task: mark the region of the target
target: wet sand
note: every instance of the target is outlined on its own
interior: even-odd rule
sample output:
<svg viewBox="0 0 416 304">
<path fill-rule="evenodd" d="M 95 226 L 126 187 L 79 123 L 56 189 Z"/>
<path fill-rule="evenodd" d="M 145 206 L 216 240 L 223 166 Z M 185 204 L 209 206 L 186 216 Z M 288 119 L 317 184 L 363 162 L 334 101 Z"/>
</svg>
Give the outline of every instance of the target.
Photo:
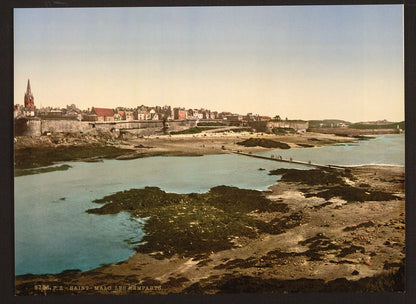
<svg viewBox="0 0 416 304">
<path fill-rule="evenodd" d="M 288 144 L 292 148 L 300 148 L 305 145 L 316 147 L 341 143 L 350 142 L 357 140 L 356 138 L 338 136 L 331 134 L 310 133 L 278 136 L 264 133 L 257 133 L 251 134 L 247 132 L 237 133 L 224 133 L 226 134 L 204 133 L 191 135 L 155 136 L 140 138 L 131 138 L 121 143 L 121 146 L 132 149 L 133 148 L 137 150 L 129 156 L 141 155 L 143 156 L 155 154 L 162 155 L 173 155 L 178 156 L 182 155 L 189 156 L 195 155 L 218 154 L 239 150 L 245 152 L 253 152 L 270 150 L 269 148 L 261 147 L 245 147 L 236 143 L 252 138 L 266 139 Z"/>
<path fill-rule="evenodd" d="M 144 137 L 130 136 L 118 137 L 110 132 L 97 134 L 53 134 L 49 136 L 31 137 L 15 137 L 15 169 L 32 169 L 70 161 L 97 161 L 101 159 L 116 159 L 123 160 L 154 156 L 196 156 L 227 153 L 231 151 L 254 152 L 271 150 L 267 148 L 258 146 L 246 147 L 237 143 L 252 138 L 262 140 L 272 140 L 294 148 L 313 147 L 356 141 L 357 138 L 336 136 L 331 134 L 308 133 L 302 134 L 295 134 L 279 136 L 262 133 L 252 133 L 247 132 L 237 133 L 204 133 L 189 135 L 156 135 Z M 24 175 L 25 171 L 20 171 L 19 175 Z"/>
<path fill-rule="evenodd" d="M 289 223 L 287 231 L 280 234 L 261 233 L 257 238 L 233 238 L 234 248 L 211 253 L 203 257 L 182 257 L 175 255 L 169 258 L 158 259 L 155 253 L 137 253 L 126 261 L 85 272 L 73 271 L 55 275 L 29 275 L 16 277 L 16 294 L 160 294 L 183 293 L 254 292 L 344 291 L 396 291 L 405 289 L 398 272 L 404 266 L 405 246 L 405 217 L 404 168 L 393 166 L 360 166 L 349 169 L 353 178 L 344 181 L 352 186 L 377 191 L 387 191 L 395 195 L 395 199 L 384 201 L 349 202 L 337 197 L 326 199 L 305 194 L 321 191 L 323 186 L 281 181 L 263 193 L 270 200 L 288 205 L 288 210 L 277 212 L 253 212 L 249 215 L 267 222 L 277 218 L 286 218 Z M 140 141 L 155 146 L 161 138 L 148 138 Z M 175 141 L 175 147 L 186 146 L 189 141 L 185 138 Z M 228 138 L 215 144 L 231 143 L 233 139 Z M 207 143 L 203 138 L 198 144 Z"/>
</svg>

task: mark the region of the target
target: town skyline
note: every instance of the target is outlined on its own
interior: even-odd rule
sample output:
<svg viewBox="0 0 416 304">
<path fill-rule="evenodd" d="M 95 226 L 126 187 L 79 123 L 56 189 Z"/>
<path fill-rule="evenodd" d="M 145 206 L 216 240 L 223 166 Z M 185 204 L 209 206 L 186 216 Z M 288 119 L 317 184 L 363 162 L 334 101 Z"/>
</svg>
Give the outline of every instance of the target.
<svg viewBox="0 0 416 304">
<path fill-rule="evenodd" d="M 104 108 L 99 105 L 94 105 L 87 108 L 80 108 L 74 103 L 63 106 L 50 105 L 44 106 L 36 106 L 34 102 L 34 97 L 31 92 L 30 83 L 30 79 L 28 79 L 27 88 L 25 95 L 25 100 L 22 104 L 18 103 L 15 103 L 15 118 L 25 116 L 37 116 L 41 113 L 45 114 L 52 110 L 65 111 L 70 110 L 71 111 L 75 109 L 84 114 L 91 113 L 96 109 L 105 110 L 109 109 L 114 110 L 115 115 L 119 111 L 130 111 L 135 112 L 135 116 L 137 116 L 137 112 L 146 112 L 149 114 L 151 110 L 163 111 L 169 108 L 172 114 L 168 119 L 181 119 L 179 118 L 174 118 L 174 110 L 182 110 L 188 113 L 185 119 L 221 119 L 230 116 L 251 117 L 252 119 L 265 120 L 289 120 L 302 120 L 306 121 L 331 120 L 337 120 L 355 123 L 364 122 L 388 122 L 388 120 L 384 118 L 379 118 L 372 121 L 350 121 L 340 118 L 328 117 L 320 119 L 316 119 L 290 118 L 278 115 L 280 113 L 266 113 L 267 115 L 252 112 L 244 113 L 236 111 L 218 111 L 215 109 L 211 109 L 204 107 L 197 108 L 195 107 L 173 106 L 166 104 L 162 105 L 154 104 L 129 105 L 131 106 L 118 105 L 114 107 L 110 107 Z M 30 96 L 30 104 L 28 107 L 26 100 L 29 92 Z M 151 117 L 144 119 L 145 120 L 155 120 L 155 118 Z M 143 120 L 141 119 L 137 118 L 134 120 Z M 27 111 L 32 112 L 30 115 Z M 214 116 L 210 116 L 212 112 Z M 164 118 L 156 118 L 161 120 Z"/>
<path fill-rule="evenodd" d="M 108 108 L 165 105 L 195 109 L 205 108 L 220 112 L 251 113 L 286 116 L 295 119 L 340 119 L 357 122 L 384 119 L 395 121 L 404 121 L 403 32 L 403 7 L 399 5 L 382 6 L 246 7 L 159 8 L 15 9 L 15 104 L 22 104 L 27 80 L 30 77 L 36 107 L 64 107 L 72 103 L 83 109 L 98 107 Z"/>
</svg>

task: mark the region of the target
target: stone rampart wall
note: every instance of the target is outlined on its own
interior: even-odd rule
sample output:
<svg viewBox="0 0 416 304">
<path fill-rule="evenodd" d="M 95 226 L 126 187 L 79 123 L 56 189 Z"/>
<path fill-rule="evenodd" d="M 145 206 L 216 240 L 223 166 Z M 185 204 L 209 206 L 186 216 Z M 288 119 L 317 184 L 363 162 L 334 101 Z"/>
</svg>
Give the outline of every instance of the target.
<svg viewBox="0 0 416 304">
<path fill-rule="evenodd" d="M 269 121 L 253 121 L 255 122 L 251 122 L 248 124 L 258 132 L 263 132 L 272 133 L 273 128 L 291 128 L 297 131 L 305 131 L 307 130 L 309 126 L 309 122 L 297 122 L 279 121 L 275 122 Z"/>
<path fill-rule="evenodd" d="M 26 125 L 22 134 L 15 134 L 18 136 L 24 135 L 25 136 L 40 136 L 41 134 L 52 133 L 71 133 L 108 132 L 130 130 L 139 135 L 150 135 L 160 133 L 164 131 L 165 124 L 161 121 L 122 121 L 100 122 L 92 122 L 86 121 L 50 119 L 46 120 L 34 119 L 28 119 Z M 167 130 L 172 131 L 184 130 L 185 129 L 196 126 L 196 121 L 190 120 L 179 120 L 175 121 L 170 121 L 166 122 Z"/>
<path fill-rule="evenodd" d="M 279 121 L 277 122 L 267 122 L 267 128 L 269 132 L 272 132 L 272 129 L 275 128 L 291 128 L 295 130 L 296 131 L 306 131 L 309 127 L 309 122 L 291 122 L 283 121 Z"/>
</svg>

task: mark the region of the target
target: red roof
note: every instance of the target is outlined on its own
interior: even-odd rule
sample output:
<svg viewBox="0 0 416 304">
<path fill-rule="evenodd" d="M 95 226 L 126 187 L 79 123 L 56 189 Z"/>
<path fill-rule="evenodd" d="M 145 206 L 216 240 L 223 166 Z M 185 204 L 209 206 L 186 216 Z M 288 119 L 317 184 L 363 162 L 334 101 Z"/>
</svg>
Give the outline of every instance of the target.
<svg viewBox="0 0 416 304">
<path fill-rule="evenodd" d="M 101 108 L 93 108 L 93 112 L 98 116 L 103 116 L 105 117 L 114 116 L 114 112 L 113 109 Z"/>
</svg>

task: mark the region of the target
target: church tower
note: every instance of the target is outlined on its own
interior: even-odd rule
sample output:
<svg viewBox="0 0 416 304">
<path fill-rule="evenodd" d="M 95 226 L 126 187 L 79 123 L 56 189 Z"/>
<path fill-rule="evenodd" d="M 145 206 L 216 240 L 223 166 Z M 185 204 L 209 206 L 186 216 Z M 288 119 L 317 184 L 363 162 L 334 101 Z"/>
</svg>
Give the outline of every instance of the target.
<svg viewBox="0 0 416 304">
<path fill-rule="evenodd" d="M 35 111 L 34 110 L 35 108 L 34 103 L 34 99 L 33 95 L 31 91 L 30 82 L 29 78 L 28 81 L 27 86 L 27 90 L 24 97 L 24 104 L 25 110 Z"/>
</svg>

